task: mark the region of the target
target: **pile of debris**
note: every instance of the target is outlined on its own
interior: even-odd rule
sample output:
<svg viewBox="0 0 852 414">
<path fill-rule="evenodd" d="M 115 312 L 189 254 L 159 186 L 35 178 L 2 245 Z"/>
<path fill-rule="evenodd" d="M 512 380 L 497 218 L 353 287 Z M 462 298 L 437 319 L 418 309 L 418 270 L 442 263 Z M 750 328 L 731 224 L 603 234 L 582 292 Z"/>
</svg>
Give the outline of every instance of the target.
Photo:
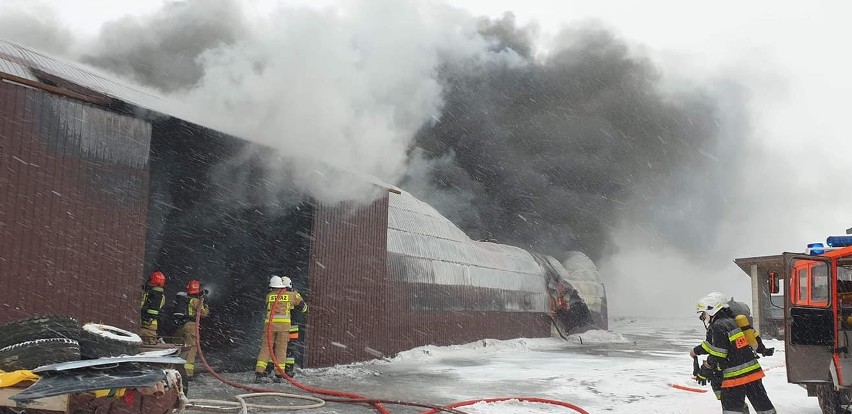
<svg viewBox="0 0 852 414">
<path fill-rule="evenodd" d="M 7 407 L 16 409 L 76 413 L 143 413 L 148 414 L 167 413 L 180 408 L 186 400 L 181 374 L 185 360 L 177 356 L 181 348 L 175 345 L 143 345 L 138 335 L 115 327 L 93 323 L 81 324 L 73 318 L 65 316 L 36 316 L 0 325 L 0 408 Z"/>
</svg>

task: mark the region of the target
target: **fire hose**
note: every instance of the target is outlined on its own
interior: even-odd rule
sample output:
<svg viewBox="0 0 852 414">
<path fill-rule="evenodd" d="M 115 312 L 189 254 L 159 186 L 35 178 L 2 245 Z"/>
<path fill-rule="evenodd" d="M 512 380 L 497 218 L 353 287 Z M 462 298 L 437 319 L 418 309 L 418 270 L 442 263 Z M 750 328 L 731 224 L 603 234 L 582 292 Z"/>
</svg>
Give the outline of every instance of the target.
<svg viewBox="0 0 852 414">
<path fill-rule="evenodd" d="M 316 394 L 335 396 L 344 398 L 325 398 L 320 401 L 359 404 L 371 404 L 380 414 L 391 414 L 382 404 L 390 404 L 411 406 L 427 408 L 434 410 L 456 414 L 467 414 L 461 411 L 431 404 L 392 400 L 378 399 L 371 399 L 355 394 L 309 387 L 298 382 L 288 375 L 280 368 L 278 360 L 275 354 L 271 335 L 272 319 L 266 325 L 267 345 L 277 373 L 293 385 L 305 391 Z M 235 388 L 242 389 L 256 393 L 274 394 L 278 395 L 283 394 L 276 390 L 242 384 L 226 379 L 216 372 L 208 363 L 201 348 L 200 339 L 200 320 L 201 312 L 196 311 L 195 344 L 199 357 L 207 370 L 218 380 Z M 224 405 L 230 405 L 226 408 L 222 407 L 217 409 L 213 407 L 209 407 L 208 411 L 225 411 L 234 409 L 234 401 L 215 401 Z M 241 407 L 266 408 L 255 404 L 245 404 L 241 401 Z M 273 314 L 278 303 L 276 300 L 272 305 L 271 314 Z M 199 308 L 203 308 L 203 297 L 199 302 Z M 198 402 L 214 403 L 214 401 L 200 400 Z M 285 407 L 275 407 L 275 409 L 281 410 Z M 237 397 L 246 398 L 245 394 Z M 246 394 L 251 397 L 257 394 Z M 190 408 L 204 409 L 194 406 Z M 306 396 L 299 395 L 302 399 Z"/>
<path fill-rule="evenodd" d="M 195 344 L 198 355 L 208 372 L 220 381 L 235 388 L 250 391 L 254 394 L 244 394 L 236 396 L 239 402 L 200 400 L 190 401 L 198 404 L 208 402 L 223 403 L 231 407 L 219 407 L 218 411 L 232 410 L 238 408 L 245 414 L 248 408 L 285 410 L 290 409 L 319 408 L 326 402 L 331 402 L 357 404 L 368 404 L 372 406 L 381 414 L 391 414 L 382 404 L 388 404 L 429 408 L 423 414 L 433 414 L 441 412 L 456 414 L 468 414 L 462 411 L 456 410 L 455 407 L 470 405 L 480 402 L 496 402 L 513 400 L 551 404 L 569 408 L 580 414 L 588 414 L 588 412 L 577 406 L 566 402 L 534 397 L 517 397 L 487 398 L 458 402 L 443 406 L 439 405 L 396 400 L 378 399 L 371 399 L 356 394 L 311 387 L 297 382 L 282 369 L 274 351 L 272 331 L 273 318 L 269 318 L 265 328 L 268 349 L 273 362 L 273 366 L 277 374 L 296 387 L 310 393 L 343 398 L 327 398 L 321 399 L 303 395 L 281 393 L 275 390 L 252 386 L 231 381 L 221 376 L 208 364 L 202 350 L 200 342 L 200 311 L 196 311 L 195 320 Z M 324 402 L 318 405 L 295 407 L 270 406 L 246 403 L 244 399 L 258 396 L 282 396 Z M 274 315 L 275 309 L 278 304 L 277 300 L 272 302 L 269 314 Z M 203 310 L 203 298 L 200 299 L 198 307 Z M 279 296 L 284 292 L 283 288 L 278 292 Z M 191 408 L 202 408 L 194 406 Z"/>
</svg>

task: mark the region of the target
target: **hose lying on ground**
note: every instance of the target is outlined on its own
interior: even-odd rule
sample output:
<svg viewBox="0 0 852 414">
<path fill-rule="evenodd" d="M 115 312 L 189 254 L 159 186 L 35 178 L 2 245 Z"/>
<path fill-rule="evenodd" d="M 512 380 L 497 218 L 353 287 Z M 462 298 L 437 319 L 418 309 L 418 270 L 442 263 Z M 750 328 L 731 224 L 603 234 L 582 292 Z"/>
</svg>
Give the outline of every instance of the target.
<svg viewBox="0 0 852 414">
<path fill-rule="evenodd" d="M 297 382 L 281 369 L 273 348 L 271 330 L 272 318 L 266 326 L 267 338 L 267 344 L 276 372 L 297 388 L 316 394 L 336 396 L 341 398 L 326 398 L 320 401 L 356 404 L 369 404 L 382 414 L 391 414 L 382 405 L 383 403 L 428 408 L 437 412 L 446 412 L 454 414 L 467 414 L 461 411 L 439 405 L 402 401 L 378 399 L 369 399 L 359 395 L 310 387 Z M 218 380 L 233 387 L 257 393 L 264 393 L 283 394 L 275 390 L 252 386 L 235 382 L 227 379 L 218 374 L 208 363 L 200 345 L 200 318 L 201 312 L 197 311 L 195 332 L 196 336 L 196 347 L 198 355 L 207 370 Z M 217 411 L 226 411 L 233 410 L 234 401 L 223 401 L 207 400 L 208 402 L 226 405 L 230 407 L 220 407 Z M 274 301 L 270 312 L 274 314 L 275 308 L 278 302 Z M 209 411 L 217 410 L 217 407 L 204 407 Z M 187 408 L 200 409 L 192 405 L 193 399 Z M 203 297 L 199 302 L 199 307 L 203 309 Z M 246 407 L 255 407 L 253 403 Z M 278 407 L 282 411 L 286 406 Z"/>
<path fill-rule="evenodd" d="M 705 393 L 708 391 L 705 389 L 698 388 L 686 386 L 673 383 L 669 383 L 667 384 L 673 388 L 691 392 L 700 393 Z"/>
<path fill-rule="evenodd" d="M 499 402 L 516 400 L 522 402 L 531 402 L 561 406 L 572 409 L 574 411 L 581 414 L 589 414 L 587 411 L 573 404 L 561 401 L 535 397 L 502 397 L 500 398 L 487 398 L 471 400 L 453 403 L 444 406 L 450 408 L 472 405 L 481 402 L 491 403 L 494 402 Z M 420 414 L 436 414 L 438 411 L 430 410 Z"/>
<path fill-rule="evenodd" d="M 467 414 L 453 408 L 468 405 L 480 402 L 494 402 L 512 400 L 543 403 L 562 406 L 570 408 L 581 414 L 588 414 L 588 412 L 572 404 L 565 402 L 534 397 L 505 397 L 503 398 L 488 398 L 454 403 L 444 406 L 388 400 L 359 400 L 355 399 L 345 400 L 330 399 L 326 398 L 326 401 L 332 402 L 357 403 L 361 402 L 373 404 L 381 412 L 386 412 L 383 407 L 374 403 L 388 403 L 392 404 L 424 407 L 431 409 L 420 414 L 434 414 L 440 412 L 445 412 L 461 414 Z M 274 368 L 279 375 L 287 379 L 291 384 L 309 392 L 314 392 L 315 389 L 302 385 L 294 380 L 281 369 L 276 356 L 274 352 L 271 333 L 271 322 L 267 324 L 267 345 L 269 348 L 269 352 L 273 360 Z M 278 301 L 273 303 L 270 313 L 274 315 L 274 309 Z"/>
<path fill-rule="evenodd" d="M 321 399 L 309 396 L 277 392 L 262 392 L 258 393 L 242 394 L 235 396 L 236 401 L 229 401 L 205 399 L 191 399 L 185 408 L 200 411 L 226 412 L 239 410 L 241 414 L 247 414 L 249 408 L 264 410 L 289 411 L 317 408 L 324 406 L 326 402 Z M 256 398 L 259 397 L 283 397 L 287 398 L 314 401 L 314 404 L 296 405 L 289 406 L 252 404 L 244 401 L 249 398 Z"/>
</svg>

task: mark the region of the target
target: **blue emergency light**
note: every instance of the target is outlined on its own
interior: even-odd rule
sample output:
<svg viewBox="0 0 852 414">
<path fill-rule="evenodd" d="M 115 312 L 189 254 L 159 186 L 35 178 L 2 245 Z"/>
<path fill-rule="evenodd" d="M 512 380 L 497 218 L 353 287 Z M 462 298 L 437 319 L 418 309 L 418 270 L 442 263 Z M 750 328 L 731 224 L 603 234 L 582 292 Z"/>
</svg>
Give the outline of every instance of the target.
<svg viewBox="0 0 852 414">
<path fill-rule="evenodd" d="M 827 246 L 832 247 L 843 247 L 852 246 L 852 235 L 846 235 L 842 236 L 829 236 L 826 240 Z"/>
<path fill-rule="evenodd" d="M 813 255 L 820 255 L 824 253 L 825 251 L 823 243 L 809 243 L 807 246 L 807 250 L 808 254 Z"/>
</svg>

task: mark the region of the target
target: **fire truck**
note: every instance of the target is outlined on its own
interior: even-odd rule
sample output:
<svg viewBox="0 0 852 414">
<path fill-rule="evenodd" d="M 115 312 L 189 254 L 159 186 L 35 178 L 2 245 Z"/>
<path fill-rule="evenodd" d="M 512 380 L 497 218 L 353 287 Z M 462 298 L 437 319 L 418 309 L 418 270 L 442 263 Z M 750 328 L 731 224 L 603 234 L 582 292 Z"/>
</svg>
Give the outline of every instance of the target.
<svg viewBox="0 0 852 414">
<path fill-rule="evenodd" d="M 823 414 L 852 413 L 852 348 L 849 343 L 852 336 L 852 235 L 829 236 L 824 243 L 810 243 L 804 253 L 783 253 L 783 272 L 771 272 L 767 273 L 769 293 L 775 295 L 783 291 L 783 334 L 786 352 L 786 366 L 788 382 L 799 384 L 807 390 L 808 395 L 817 397 Z"/>
</svg>

